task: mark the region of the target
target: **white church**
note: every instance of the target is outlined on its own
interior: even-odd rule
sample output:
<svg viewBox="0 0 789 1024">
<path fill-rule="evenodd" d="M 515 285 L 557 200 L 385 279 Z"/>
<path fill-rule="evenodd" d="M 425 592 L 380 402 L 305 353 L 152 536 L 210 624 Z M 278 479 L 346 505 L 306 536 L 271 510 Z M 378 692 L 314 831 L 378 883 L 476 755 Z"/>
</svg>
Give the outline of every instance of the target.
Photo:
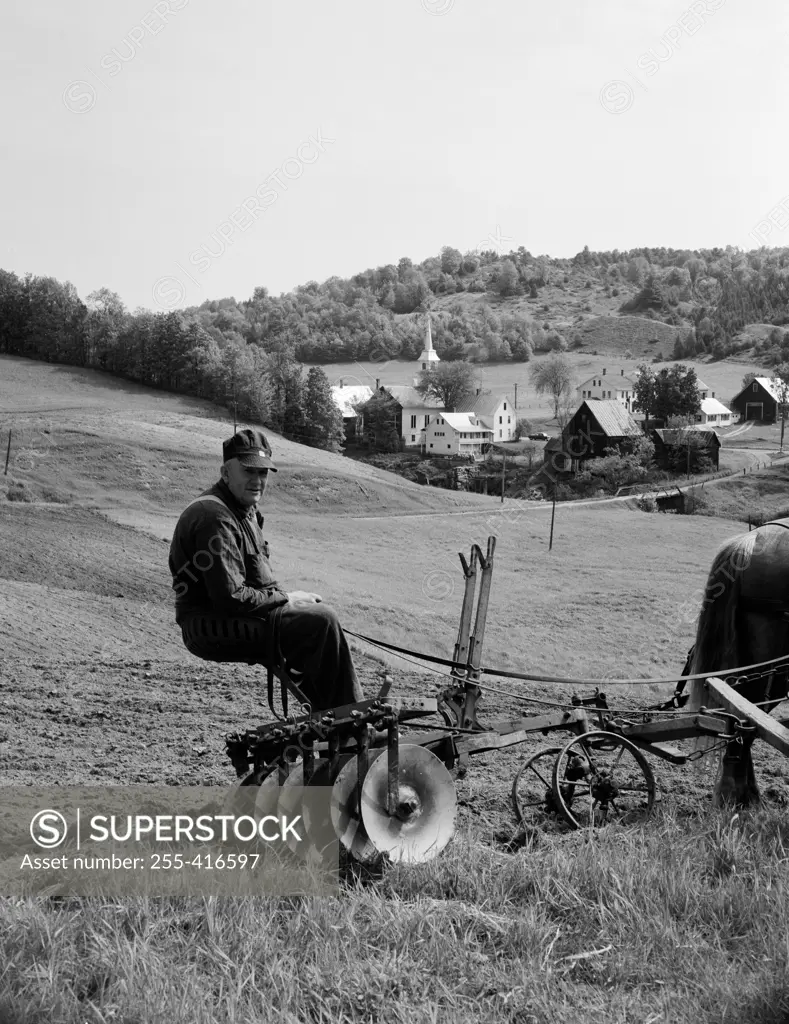
<svg viewBox="0 0 789 1024">
<path fill-rule="evenodd" d="M 399 422 L 401 436 L 406 447 L 417 447 L 424 448 L 426 443 L 426 431 L 431 421 L 443 407 L 440 401 L 419 394 L 415 387 L 420 381 L 419 373 L 439 363 L 440 359 L 433 346 L 430 315 L 428 312 L 426 321 L 425 344 L 418 361 L 418 373 L 413 379 L 413 385 L 393 385 L 383 386 L 380 390 L 387 392 L 400 405 Z"/>
<path fill-rule="evenodd" d="M 418 361 L 418 370 L 411 386 L 390 385 L 379 388 L 393 397 L 400 407 L 398 417 L 401 435 L 406 448 L 419 448 L 427 454 L 453 455 L 458 454 L 482 454 L 484 446 L 494 441 L 511 441 L 515 435 L 517 416 L 508 395 L 496 395 L 480 392 L 460 403 L 456 409 L 448 410 L 437 400 L 420 395 L 415 386 L 419 383 L 421 372 L 440 363 L 440 358 L 433 346 L 430 313 L 426 317 L 425 344 Z"/>
</svg>

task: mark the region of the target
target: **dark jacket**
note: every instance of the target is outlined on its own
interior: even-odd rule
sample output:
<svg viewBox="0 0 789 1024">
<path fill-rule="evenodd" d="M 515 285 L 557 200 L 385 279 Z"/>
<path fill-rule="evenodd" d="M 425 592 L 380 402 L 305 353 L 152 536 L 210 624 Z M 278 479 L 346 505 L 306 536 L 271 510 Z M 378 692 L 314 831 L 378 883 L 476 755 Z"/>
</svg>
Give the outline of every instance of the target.
<svg viewBox="0 0 789 1024">
<path fill-rule="evenodd" d="M 237 502 L 224 482 L 219 481 L 188 506 L 181 515 L 175 529 L 170 549 L 169 562 L 176 597 L 175 610 L 178 625 L 189 614 L 196 612 L 218 615 L 261 616 L 288 602 L 287 594 L 278 587 L 268 559 L 269 547 L 262 534 L 264 518 L 256 508 L 246 509 Z"/>
</svg>

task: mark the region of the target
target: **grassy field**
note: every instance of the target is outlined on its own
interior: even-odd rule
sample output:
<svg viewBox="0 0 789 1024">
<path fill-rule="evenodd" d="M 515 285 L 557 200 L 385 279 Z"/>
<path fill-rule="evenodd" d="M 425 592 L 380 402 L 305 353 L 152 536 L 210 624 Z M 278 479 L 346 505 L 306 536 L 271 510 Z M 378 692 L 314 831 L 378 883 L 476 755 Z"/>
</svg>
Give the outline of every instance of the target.
<svg viewBox="0 0 789 1024">
<path fill-rule="evenodd" d="M 476 758 L 458 783 L 459 829 L 448 849 L 432 864 L 347 875 L 339 899 L 176 900 L 91 900 L 40 895 L 0 900 L 0 1023 L 9 1024 L 296 1022 L 627 1022 L 781 1022 L 789 1019 L 789 963 L 783 923 L 788 913 L 784 762 L 758 744 L 756 772 L 777 800 L 739 817 L 709 810 L 710 778 L 699 768 L 653 764 L 663 794 L 656 817 L 638 827 L 604 829 L 595 837 L 556 830 L 516 843 L 508 788 L 521 759 L 553 741 L 538 736 L 521 747 Z M 216 478 L 222 438 L 233 428 L 210 407 L 70 368 L 0 358 L 0 430 L 15 430 L 11 476 L 18 501 L 0 500 L 0 760 L 4 785 L 131 784 L 233 785 L 234 774 L 224 752 L 224 733 L 264 719 L 260 678 L 252 667 L 200 663 L 185 651 L 173 623 L 166 543 L 182 506 Z M 275 570 L 285 585 L 322 592 L 349 628 L 420 651 L 449 656 L 455 641 L 463 581 L 458 555 L 493 534 L 498 541 L 483 660 L 486 666 L 599 680 L 624 710 L 669 696 L 673 684 L 617 686 L 614 679 L 675 678 L 690 645 L 707 570 L 718 545 L 743 527 L 729 518 L 648 515 L 625 507 L 562 507 L 557 511 L 553 551 L 547 550 L 551 508 L 410 485 L 399 477 L 272 437 L 279 472 L 264 507 Z M 479 714 L 495 717 L 536 708 L 528 699 L 568 702 L 575 687 L 507 681 L 502 695 L 488 688 Z M 397 695 L 431 695 L 444 678 L 391 657 Z M 365 690 L 372 693 L 382 661 L 358 643 L 353 649 Z"/>
<path fill-rule="evenodd" d="M 703 492 L 695 491 L 701 507 L 699 511 L 706 515 L 721 517 L 746 523 L 750 521 L 755 525 L 773 519 L 789 517 L 789 467 L 782 464 L 768 471 L 758 471 L 750 473 L 745 477 L 722 481 L 712 488 L 705 488 Z"/>
<path fill-rule="evenodd" d="M 279 900 L 242 902 L 190 901 L 174 904 L 140 900 L 109 906 L 77 901 L 44 901 L 5 908 L 0 944 L 3 964 L 0 1010 L 4 1024 L 27 1024 L 33 1020 L 213 1023 L 220 1020 L 246 1024 L 380 1022 L 411 1024 L 446 1021 L 570 1024 L 589 1022 L 783 1024 L 789 1012 L 784 916 L 787 908 L 786 825 L 778 813 L 765 813 L 741 822 L 706 813 L 680 820 L 666 813 L 644 830 L 610 831 L 591 843 L 581 836 L 528 849 L 515 857 L 494 853 L 463 837 L 437 865 L 390 869 L 382 880 L 350 882 L 340 901 Z"/>
</svg>

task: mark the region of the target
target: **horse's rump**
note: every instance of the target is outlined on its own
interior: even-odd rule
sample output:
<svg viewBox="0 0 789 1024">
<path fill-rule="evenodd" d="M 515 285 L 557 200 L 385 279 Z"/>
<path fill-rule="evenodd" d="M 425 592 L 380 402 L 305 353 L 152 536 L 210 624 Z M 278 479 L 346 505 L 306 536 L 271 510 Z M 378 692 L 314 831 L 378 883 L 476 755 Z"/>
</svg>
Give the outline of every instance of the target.
<svg viewBox="0 0 789 1024">
<path fill-rule="evenodd" d="M 775 525 L 789 527 L 788 523 L 768 524 L 727 541 L 716 554 L 709 572 L 698 622 L 691 674 L 723 671 L 768 660 L 789 653 L 789 529 L 774 529 Z M 765 677 L 742 687 L 743 696 L 752 701 L 761 701 L 768 681 Z M 703 704 L 704 680 L 692 680 L 687 710 L 697 710 Z M 786 693 L 787 675 L 782 671 L 778 687 L 773 686 L 773 694 Z"/>
</svg>

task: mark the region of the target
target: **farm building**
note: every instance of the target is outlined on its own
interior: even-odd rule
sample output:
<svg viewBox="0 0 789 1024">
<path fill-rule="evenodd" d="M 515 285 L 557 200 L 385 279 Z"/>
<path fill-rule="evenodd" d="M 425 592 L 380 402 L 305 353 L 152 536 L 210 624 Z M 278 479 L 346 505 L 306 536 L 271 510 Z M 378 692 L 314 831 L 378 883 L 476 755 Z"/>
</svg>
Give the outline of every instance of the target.
<svg viewBox="0 0 789 1024">
<path fill-rule="evenodd" d="M 344 385 L 342 378 L 338 385 L 332 386 L 332 396 L 342 415 L 345 429 L 346 440 L 361 434 L 362 426 L 362 414 L 354 406 L 371 398 L 373 393 L 372 389 L 366 385 Z"/>
<path fill-rule="evenodd" d="M 629 412 L 632 408 L 634 383 L 632 379 L 626 376 L 623 369 L 618 376 L 614 374 L 607 375 L 605 367 L 602 372 L 586 380 L 575 389 L 580 402 L 588 398 L 617 401 Z"/>
<path fill-rule="evenodd" d="M 605 400 L 588 399 L 584 401 L 562 431 L 561 439 L 554 439 L 546 444 L 544 456 L 557 470 L 579 472 L 587 460 L 605 456 L 605 448 L 617 446 L 630 437 L 642 437 L 642 431 L 628 410 L 617 399 Z"/>
<path fill-rule="evenodd" d="M 726 426 L 731 424 L 732 420 L 732 413 L 728 408 L 715 398 L 713 393 L 713 397 L 703 398 L 701 404 L 701 412 L 695 416 L 696 422 L 700 424 L 711 424 L 717 426 Z"/>
<path fill-rule="evenodd" d="M 670 471 L 701 472 L 707 469 L 718 469 L 719 463 L 720 438 L 714 429 L 698 426 L 689 428 L 671 429 L 667 428 L 650 430 L 650 436 L 655 446 L 655 462 L 662 468 Z"/>
<path fill-rule="evenodd" d="M 453 411 L 457 413 L 473 413 L 481 424 L 492 431 L 493 441 L 509 441 L 514 438 L 516 426 L 516 415 L 511 401 L 508 395 L 495 395 L 489 392 L 482 393 L 478 390 L 476 395 L 458 403 Z"/>
<path fill-rule="evenodd" d="M 560 473 L 569 473 L 571 470 L 571 461 L 564 451 L 564 438 L 561 436 L 551 438 L 546 443 L 543 450 L 543 459 L 544 467 L 550 467 Z"/>
<path fill-rule="evenodd" d="M 740 391 L 731 401 L 732 410 L 738 414 L 741 420 L 759 420 L 769 422 L 773 422 L 777 419 L 780 396 L 778 390 L 771 379 L 764 377 L 757 377 Z"/>
<path fill-rule="evenodd" d="M 474 413 L 448 413 L 443 411 L 432 418 L 425 431 L 426 439 L 426 455 L 470 455 L 481 456 L 491 441 L 493 434 L 492 430 L 481 423 Z"/>
</svg>

